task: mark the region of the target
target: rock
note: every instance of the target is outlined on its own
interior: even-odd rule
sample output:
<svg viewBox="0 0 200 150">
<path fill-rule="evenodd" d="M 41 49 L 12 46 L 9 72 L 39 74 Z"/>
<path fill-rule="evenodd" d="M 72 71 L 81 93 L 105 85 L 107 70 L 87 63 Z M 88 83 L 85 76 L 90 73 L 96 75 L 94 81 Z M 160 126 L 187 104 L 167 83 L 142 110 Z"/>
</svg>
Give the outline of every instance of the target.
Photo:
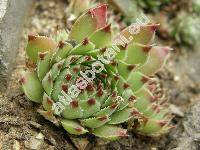
<svg viewBox="0 0 200 150">
<path fill-rule="evenodd" d="M 37 150 L 41 148 L 43 143 L 44 143 L 44 137 L 42 133 L 40 133 L 38 134 L 33 137 L 31 137 L 29 142 L 25 144 L 27 148 L 31 149 L 32 150 Z"/>
<path fill-rule="evenodd" d="M 0 91 L 4 91 L 6 88 L 7 82 L 11 71 L 14 67 L 16 55 L 17 53 L 18 45 L 20 41 L 21 34 L 25 20 L 26 15 L 29 9 L 30 3 L 31 5 L 31 0 L 1 0 L 0 3 L 0 82 L 1 86 L 0 87 Z"/>
<path fill-rule="evenodd" d="M 90 142 L 86 139 L 88 138 L 78 138 L 70 137 L 70 138 L 78 150 L 85 150 L 87 146 L 89 143 Z"/>
<path fill-rule="evenodd" d="M 175 105 L 171 104 L 169 108 L 170 108 L 172 113 L 180 117 L 184 117 L 184 113 L 180 110 L 180 108 Z"/>
<path fill-rule="evenodd" d="M 184 120 L 183 121 L 183 130 L 180 137 L 177 140 L 178 146 L 172 150 L 199 150 L 200 148 L 200 115 L 200 102 L 197 102 L 185 116 Z"/>
<path fill-rule="evenodd" d="M 14 140 L 13 145 L 13 150 L 20 150 L 20 143 L 16 140 Z"/>
</svg>

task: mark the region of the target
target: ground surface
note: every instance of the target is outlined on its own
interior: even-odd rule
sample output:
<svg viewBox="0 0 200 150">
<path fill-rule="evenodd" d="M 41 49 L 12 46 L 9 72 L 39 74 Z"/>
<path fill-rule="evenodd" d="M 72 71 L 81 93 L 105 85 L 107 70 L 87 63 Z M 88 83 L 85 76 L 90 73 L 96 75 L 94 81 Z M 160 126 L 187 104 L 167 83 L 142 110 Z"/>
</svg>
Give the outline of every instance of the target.
<svg viewBox="0 0 200 150">
<path fill-rule="evenodd" d="M 105 150 L 103 149 L 116 150 L 122 149 L 133 150 L 162 150 L 175 148 L 178 144 L 176 140 L 183 130 L 182 119 L 184 113 L 188 111 L 190 107 L 200 99 L 199 95 L 200 87 L 200 77 L 199 79 L 200 72 L 199 63 L 200 53 L 199 49 L 193 50 L 189 48 L 181 48 L 170 41 L 160 41 L 168 44 L 175 49 L 171 52 L 171 56 L 165 68 L 164 68 L 158 73 L 158 77 L 161 78 L 161 82 L 171 103 L 171 107 L 175 115 L 173 122 L 177 124 L 177 128 L 173 129 L 169 134 L 159 138 L 150 138 L 138 135 L 134 133 L 129 133 L 130 135 L 127 139 L 123 139 L 117 142 L 105 143 L 105 142 L 90 136 L 86 136 L 78 140 L 74 137 L 70 137 L 63 129 L 59 128 L 47 121 L 36 112 L 36 110 L 39 106 L 28 101 L 19 89 L 18 80 L 20 76 L 19 72 L 25 65 L 24 49 L 26 42 L 26 35 L 32 31 L 41 35 L 48 35 L 53 32 L 57 25 L 61 28 L 66 28 L 68 26 L 64 12 L 67 4 L 63 1 L 59 1 L 49 0 L 47 1 L 38 1 L 34 4 L 23 33 L 24 36 L 21 43 L 18 56 L 16 59 L 17 65 L 12 75 L 7 92 L 0 95 L 0 149 L 6 150 L 11 149 L 28 149 L 32 148 L 45 149 L 63 149 L 67 150 L 81 148 L 87 145 L 86 149 L 91 150 L 98 149 Z"/>
</svg>

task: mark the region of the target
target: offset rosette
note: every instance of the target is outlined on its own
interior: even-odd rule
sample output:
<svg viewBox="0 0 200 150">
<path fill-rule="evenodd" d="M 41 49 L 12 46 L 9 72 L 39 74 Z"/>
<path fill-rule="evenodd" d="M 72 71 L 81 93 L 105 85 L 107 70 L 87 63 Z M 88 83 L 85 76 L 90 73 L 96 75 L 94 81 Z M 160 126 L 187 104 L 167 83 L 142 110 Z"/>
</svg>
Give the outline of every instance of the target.
<svg viewBox="0 0 200 150">
<path fill-rule="evenodd" d="M 68 133 L 78 135 L 83 134 L 88 132 L 102 138 L 111 140 L 115 140 L 121 137 L 127 136 L 126 129 L 121 128 L 121 124 L 127 122 L 134 125 L 130 127 L 140 133 L 153 136 L 159 135 L 168 131 L 172 127 L 169 125 L 170 119 L 170 114 L 166 104 L 162 91 L 150 77 L 164 64 L 169 51 L 169 47 L 155 47 L 151 45 L 156 30 L 157 24 L 153 24 L 134 26 L 124 29 L 118 36 L 112 37 L 111 25 L 106 24 L 106 5 L 102 5 L 89 10 L 84 14 L 78 18 L 68 35 L 62 33 L 53 39 L 41 36 L 29 36 L 28 44 L 26 50 L 28 56 L 31 61 L 37 64 L 34 71 L 23 71 L 20 81 L 23 90 L 25 94 L 31 101 L 42 104 L 44 110 L 38 111 L 47 119 L 58 125 L 62 125 Z M 136 30 L 140 32 L 132 32 Z M 61 41 L 57 42 L 58 38 Z"/>
</svg>

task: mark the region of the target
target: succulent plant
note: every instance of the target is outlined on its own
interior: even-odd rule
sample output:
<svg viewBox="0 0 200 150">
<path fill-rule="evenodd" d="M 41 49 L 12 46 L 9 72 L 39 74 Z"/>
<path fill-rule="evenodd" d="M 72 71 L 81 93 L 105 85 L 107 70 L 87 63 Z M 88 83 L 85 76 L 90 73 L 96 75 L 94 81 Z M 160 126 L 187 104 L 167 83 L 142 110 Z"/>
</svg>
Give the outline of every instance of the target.
<svg viewBox="0 0 200 150">
<path fill-rule="evenodd" d="M 192 5 L 192 8 L 193 12 L 197 13 L 199 16 L 200 12 L 200 0 L 193 0 L 191 1 Z"/>
<path fill-rule="evenodd" d="M 153 78 L 153 74 L 161 68 L 167 58 L 169 51 L 168 47 L 153 46 L 152 44 L 156 29 L 158 25 L 154 24 L 141 25 L 139 33 L 133 35 L 133 26 L 125 29 L 119 33 L 116 37 L 112 37 L 112 32 L 110 26 L 106 21 L 106 13 L 107 7 L 104 3 L 94 8 L 90 9 L 77 19 L 68 35 L 68 39 L 59 42 L 47 37 L 29 35 L 26 52 L 30 60 L 37 64 L 33 72 L 28 70 L 22 72 L 20 83 L 24 92 L 28 99 L 42 105 L 39 111 L 44 117 L 57 125 L 62 125 L 68 133 L 78 135 L 84 134 L 88 132 L 101 138 L 111 140 L 115 140 L 121 137 L 127 136 L 127 129 L 122 128 L 123 123 L 128 122 L 128 127 L 136 132 L 150 136 L 158 136 L 166 132 L 172 127 L 170 124 L 171 114 L 166 103 L 167 101 L 163 96 L 163 92 Z M 123 43 L 125 39 L 129 39 L 129 42 Z"/>
<path fill-rule="evenodd" d="M 94 1 L 92 0 L 71 0 L 69 3 L 69 5 L 66 10 L 67 17 L 68 16 L 70 16 L 69 20 L 73 20 L 75 19 L 85 11 L 95 5 L 96 5 Z"/>
<path fill-rule="evenodd" d="M 137 1 L 137 3 L 139 6 L 143 8 L 148 9 L 155 12 L 159 10 L 161 9 L 159 8 L 163 5 L 170 3 L 172 0 L 158 0 L 160 1 L 156 0 L 134 0 L 132 1 Z"/>
<path fill-rule="evenodd" d="M 193 46 L 199 43 L 200 37 L 200 20 L 198 16 L 193 15 L 184 13 L 185 12 L 181 12 L 177 17 L 172 23 L 171 28 L 172 26 L 171 32 L 172 36 L 174 36 L 177 42 L 181 43 L 185 43 L 187 45 Z"/>
</svg>

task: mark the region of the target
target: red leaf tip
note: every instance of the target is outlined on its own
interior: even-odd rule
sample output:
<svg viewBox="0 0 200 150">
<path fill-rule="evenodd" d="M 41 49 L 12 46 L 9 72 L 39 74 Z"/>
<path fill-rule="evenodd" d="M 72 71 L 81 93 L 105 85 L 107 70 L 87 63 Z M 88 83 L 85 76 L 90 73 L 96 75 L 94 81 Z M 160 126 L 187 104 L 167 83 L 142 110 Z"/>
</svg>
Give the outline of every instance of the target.
<svg viewBox="0 0 200 150">
<path fill-rule="evenodd" d="M 68 85 L 67 84 L 63 84 L 61 87 L 64 92 L 67 93 L 68 91 Z"/>
<path fill-rule="evenodd" d="M 86 37 L 83 41 L 83 45 L 87 45 L 89 43 L 89 39 Z"/>
<path fill-rule="evenodd" d="M 143 46 L 143 50 L 146 54 L 147 53 L 151 50 L 152 46 L 145 46 L 144 48 Z"/>
<path fill-rule="evenodd" d="M 87 101 L 88 105 L 91 105 L 89 106 L 94 105 L 95 105 L 96 102 L 95 99 L 92 98 Z"/>
<path fill-rule="evenodd" d="M 149 81 L 151 79 L 145 76 L 143 76 L 141 80 L 143 84 L 144 83 L 145 83 Z"/>
<path fill-rule="evenodd" d="M 36 35 L 32 34 L 29 34 L 28 37 L 28 41 L 32 41 L 36 39 Z"/>
<path fill-rule="evenodd" d="M 107 25 L 104 29 L 103 28 L 104 32 L 111 32 L 111 24 Z"/>
<path fill-rule="evenodd" d="M 152 24 L 151 29 L 153 32 L 156 31 L 160 24 Z"/>
<path fill-rule="evenodd" d="M 96 7 L 89 10 L 88 13 L 97 20 L 97 26 L 96 28 L 98 29 L 106 26 L 106 22 L 107 18 L 106 16 L 107 10 L 107 4 L 101 4 Z"/>
<path fill-rule="evenodd" d="M 63 41 L 59 41 L 58 47 L 61 49 L 64 47 L 65 43 Z"/>
<path fill-rule="evenodd" d="M 70 102 L 70 104 L 72 107 L 73 108 L 77 108 L 79 106 L 78 101 L 74 100 Z"/>
<path fill-rule="evenodd" d="M 25 77 L 22 77 L 19 81 L 20 86 L 21 85 L 25 84 Z"/>
</svg>

